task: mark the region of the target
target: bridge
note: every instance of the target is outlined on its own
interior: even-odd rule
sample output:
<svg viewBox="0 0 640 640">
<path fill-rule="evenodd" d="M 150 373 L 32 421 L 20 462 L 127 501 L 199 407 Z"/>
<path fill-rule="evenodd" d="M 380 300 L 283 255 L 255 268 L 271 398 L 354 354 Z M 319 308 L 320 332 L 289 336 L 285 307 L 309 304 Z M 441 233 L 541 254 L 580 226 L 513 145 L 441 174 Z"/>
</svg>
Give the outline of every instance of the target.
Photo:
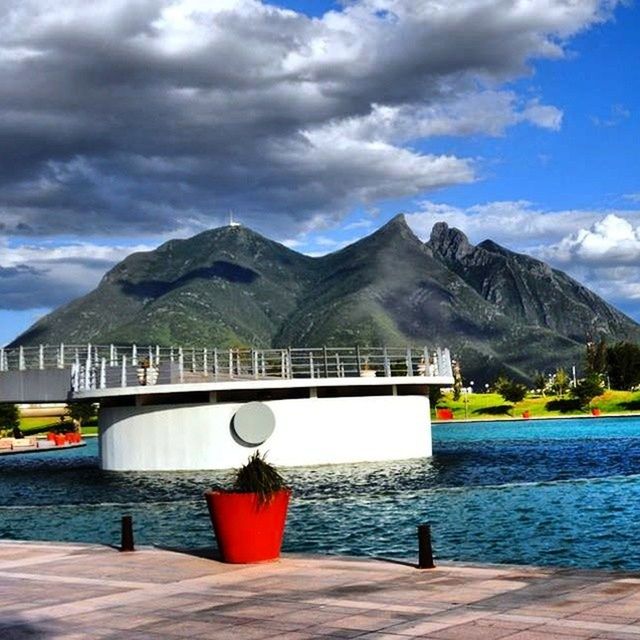
<svg viewBox="0 0 640 640">
<path fill-rule="evenodd" d="M 436 378 L 453 376 L 449 349 L 407 348 L 338 348 L 230 349 L 120 345 L 73 345 L 61 344 L 0 350 L 0 402 L 28 403 L 67 402 L 88 397 L 96 398 L 112 395 L 101 391 L 153 385 L 169 385 L 258 380 L 264 381 L 302 379 L 312 380 L 337 378 L 372 377 L 392 378 L 405 377 Z"/>
<path fill-rule="evenodd" d="M 397 459 L 431 454 L 428 387 L 454 384 L 449 349 L 372 347 L 257 349 L 231 349 L 121 345 L 61 345 L 0 349 L 0 402 L 30 403 L 88 401 L 100 403 L 99 424 L 102 467 L 110 470 L 143 470 L 226 468 L 243 463 L 249 450 L 268 443 L 271 459 L 277 464 L 291 465 Z"/>
</svg>

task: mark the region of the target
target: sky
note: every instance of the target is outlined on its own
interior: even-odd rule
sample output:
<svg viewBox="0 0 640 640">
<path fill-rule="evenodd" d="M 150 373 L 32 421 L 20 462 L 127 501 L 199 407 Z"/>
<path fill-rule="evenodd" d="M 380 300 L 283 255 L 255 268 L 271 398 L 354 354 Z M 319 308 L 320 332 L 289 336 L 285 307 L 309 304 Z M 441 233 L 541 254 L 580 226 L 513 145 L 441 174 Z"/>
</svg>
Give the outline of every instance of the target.
<svg viewBox="0 0 640 640">
<path fill-rule="evenodd" d="M 109 268 L 133 251 L 150 250 L 172 237 L 186 237 L 225 223 L 231 210 L 242 223 L 301 252 L 320 256 L 368 234 L 401 211 L 418 236 L 426 240 L 435 221 L 444 221 L 463 230 L 473 243 L 489 238 L 511 249 L 533 255 L 565 271 L 640 322 L 640 9 L 635 1 L 599 0 L 352 0 L 347 2 L 228 0 L 65 0 L 5 0 L 0 6 L 0 344 L 8 342 L 43 314 L 94 288 Z"/>
</svg>

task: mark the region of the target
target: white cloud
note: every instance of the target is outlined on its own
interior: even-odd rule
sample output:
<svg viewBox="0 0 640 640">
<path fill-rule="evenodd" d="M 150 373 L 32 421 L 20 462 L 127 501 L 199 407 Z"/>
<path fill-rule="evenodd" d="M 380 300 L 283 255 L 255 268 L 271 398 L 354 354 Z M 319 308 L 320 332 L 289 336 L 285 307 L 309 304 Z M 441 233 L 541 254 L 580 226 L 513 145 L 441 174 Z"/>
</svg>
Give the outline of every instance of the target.
<svg viewBox="0 0 640 640">
<path fill-rule="evenodd" d="M 616 0 L 533 0 L 503 3 L 471 0 L 444 3 L 439 0 L 352 0 L 316 19 L 255 0 L 105 0 L 99 4 L 78 0 L 7 0 L 0 5 L 0 137 L 4 143 L 0 163 L 0 232 L 11 234 L 101 233 L 106 234 L 173 232 L 177 227 L 207 227 L 232 207 L 254 227 L 280 235 L 320 226 L 319 217 L 333 222 L 354 206 L 374 207 L 380 199 L 412 196 L 477 179 L 472 159 L 417 151 L 412 142 L 436 136 L 503 135 L 508 128 L 523 122 L 553 130 L 560 128 L 562 113 L 557 107 L 504 88 L 504 83 L 528 74 L 536 59 L 562 57 L 570 37 L 610 17 Z"/>
<path fill-rule="evenodd" d="M 603 264 L 609 266 L 613 265 L 636 264 L 640 262 L 640 226 L 635 226 L 627 219 L 612 213 L 593 223 L 589 228 L 582 228 L 566 237 L 558 243 L 547 248 L 544 253 L 551 259 L 557 262 L 580 262 L 590 264 Z"/>
<path fill-rule="evenodd" d="M 423 200 L 418 210 L 407 214 L 407 220 L 420 237 L 427 239 L 435 222 L 444 221 L 450 225 L 462 229 L 474 243 L 489 238 L 510 247 L 514 246 L 530 250 L 542 245 L 554 244 L 578 229 L 589 225 L 603 217 L 603 211 L 576 210 L 546 211 L 527 201 L 496 201 L 463 208 Z"/>
<path fill-rule="evenodd" d="M 610 113 L 605 117 L 592 116 L 591 118 L 594 125 L 601 127 L 615 127 L 630 117 L 631 113 L 624 105 L 616 104 L 611 107 Z"/>
<path fill-rule="evenodd" d="M 11 246 L 3 240 L 0 244 L 0 309 L 12 309 L 51 308 L 84 294 L 95 287 L 108 269 L 131 253 L 152 249 L 149 245 L 118 246 L 107 246 L 88 243 L 73 243 L 61 245 L 25 245 Z"/>
</svg>

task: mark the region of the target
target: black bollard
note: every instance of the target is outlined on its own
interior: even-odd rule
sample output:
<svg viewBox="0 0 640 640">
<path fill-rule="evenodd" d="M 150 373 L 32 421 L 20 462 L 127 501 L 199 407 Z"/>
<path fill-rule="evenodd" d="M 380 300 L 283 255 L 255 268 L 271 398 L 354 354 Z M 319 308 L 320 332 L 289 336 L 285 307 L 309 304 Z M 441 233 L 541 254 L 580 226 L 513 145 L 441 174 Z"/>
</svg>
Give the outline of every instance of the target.
<svg viewBox="0 0 640 640">
<path fill-rule="evenodd" d="M 134 551 L 134 542 L 133 531 L 132 516 L 128 515 L 122 517 L 122 523 L 121 546 L 120 551 L 127 552 Z"/>
<path fill-rule="evenodd" d="M 429 524 L 422 524 L 417 526 L 418 540 L 418 569 L 428 569 L 435 568 L 433 557 L 430 526 Z"/>
</svg>

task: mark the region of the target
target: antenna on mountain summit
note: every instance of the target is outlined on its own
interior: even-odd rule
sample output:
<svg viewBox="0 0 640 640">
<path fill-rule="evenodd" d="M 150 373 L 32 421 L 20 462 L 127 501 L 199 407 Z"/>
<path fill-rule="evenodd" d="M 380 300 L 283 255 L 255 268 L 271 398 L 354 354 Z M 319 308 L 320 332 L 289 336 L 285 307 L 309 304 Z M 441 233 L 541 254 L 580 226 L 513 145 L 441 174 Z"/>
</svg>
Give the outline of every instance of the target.
<svg viewBox="0 0 640 640">
<path fill-rule="evenodd" d="M 233 216 L 233 211 L 229 211 L 229 226 L 232 227 L 239 227 L 242 225 L 238 222 L 234 221 Z"/>
</svg>

